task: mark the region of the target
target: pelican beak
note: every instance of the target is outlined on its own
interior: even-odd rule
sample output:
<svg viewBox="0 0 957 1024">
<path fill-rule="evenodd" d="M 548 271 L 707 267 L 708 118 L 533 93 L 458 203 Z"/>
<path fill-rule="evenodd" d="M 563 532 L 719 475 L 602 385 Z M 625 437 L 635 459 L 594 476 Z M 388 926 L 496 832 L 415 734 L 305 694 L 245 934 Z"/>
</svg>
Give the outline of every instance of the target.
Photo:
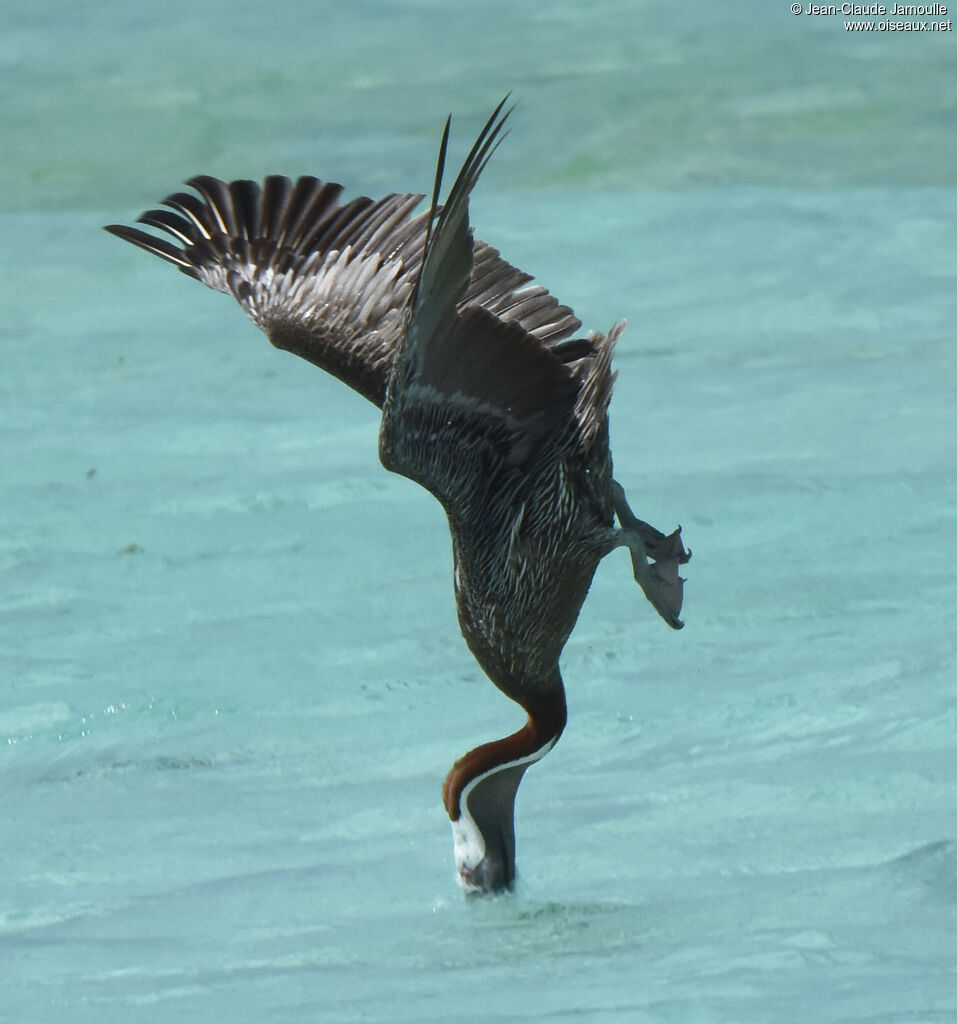
<svg viewBox="0 0 957 1024">
<path fill-rule="evenodd" d="M 459 817 L 452 822 L 455 860 L 460 884 L 467 894 L 492 894 L 512 890 L 516 875 L 515 858 L 514 809 L 515 795 L 527 764 L 518 764 L 487 773 L 468 786 L 462 794 Z"/>
<path fill-rule="evenodd" d="M 463 817 L 453 824 L 455 855 L 459 884 L 468 895 L 482 895 L 506 892 L 512 889 L 516 875 L 514 834 L 498 834 L 491 843 L 478 834 L 472 821 Z"/>
</svg>

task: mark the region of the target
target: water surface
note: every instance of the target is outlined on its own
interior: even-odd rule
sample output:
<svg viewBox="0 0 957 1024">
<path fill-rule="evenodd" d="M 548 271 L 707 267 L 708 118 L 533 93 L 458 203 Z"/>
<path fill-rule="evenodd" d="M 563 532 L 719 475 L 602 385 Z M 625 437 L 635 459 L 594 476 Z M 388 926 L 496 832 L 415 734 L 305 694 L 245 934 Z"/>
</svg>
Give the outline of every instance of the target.
<svg viewBox="0 0 957 1024">
<path fill-rule="evenodd" d="M 953 1021 L 957 1016 L 954 608 L 957 288 L 953 35 L 864 35 L 757 0 L 686 12 L 664 3 L 316 4 L 165 3 L 148 12 L 111 1 L 90 9 L 51 0 L 9 13 L 0 51 L 1 196 L 0 591 L 0 972 L 3 1019 L 93 1021 Z M 310 172 L 345 182 L 351 193 L 428 188 L 441 121 L 452 110 L 456 158 L 506 89 L 521 103 L 472 206 L 477 232 L 543 281 L 597 330 L 627 316 L 611 419 L 617 473 L 641 515 L 667 529 L 679 521 L 692 548 L 684 632 L 664 629 L 633 584 L 624 554 L 603 564 L 563 661 L 571 720 L 560 746 L 524 780 L 518 807 L 520 887 L 512 899 L 465 902 L 456 888 L 439 786 L 448 767 L 467 747 L 514 728 L 522 716 L 481 675 L 456 631 L 444 516 L 429 496 L 377 465 L 375 409 L 308 365 L 272 350 L 232 304 L 99 231 L 102 223 L 129 220 L 199 171 L 229 178 Z"/>
</svg>

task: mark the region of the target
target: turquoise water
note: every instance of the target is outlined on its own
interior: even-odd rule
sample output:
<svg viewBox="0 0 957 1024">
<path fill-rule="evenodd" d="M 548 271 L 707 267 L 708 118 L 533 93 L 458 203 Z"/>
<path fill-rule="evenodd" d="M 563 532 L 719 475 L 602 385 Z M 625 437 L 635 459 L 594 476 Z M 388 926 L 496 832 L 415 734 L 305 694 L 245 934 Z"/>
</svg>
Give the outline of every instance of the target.
<svg viewBox="0 0 957 1024">
<path fill-rule="evenodd" d="M 953 34 L 848 34 L 838 18 L 791 16 L 788 3 L 744 2 L 683 11 L 663 2 L 450 5 L 423 3 L 97 5 L 93 11 L 58 1 L 5 10 L 0 49 L 0 347 L 0 992 L 0 1021 L 254 1021 L 947 1022 L 957 1019 L 957 684 L 954 680 L 957 338 L 957 96 Z M 611 421 L 617 472 L 640 514 L 666 529 L 680 521 L 692 549 L 683 633 L 671 634 L 641 599 L 624 554 L 603 564 L 563 661 L 571 719 L 562 743 L 524 781 L 518 802 L 519 889 L 511 899 L 466 903 L 457 889 L 439 786 L 451 762 L 471 745 L 515 728 L 522 716 L 483 678 L 456 631 L 447 527 L 432 498 L 377 465 L 375 410 L 334 380 L 271 348 L 233 305 L 99 230 L 134 217 L 197 172 L 233 177 L 310 173 L 343 181 L 351 193 L 428 189 L 441 122 L 453 111 L 455 159 L 506 89 L 521 103 L 472 204 L 475 228 L 600 330 L 627 316 Z"/>
</svg>

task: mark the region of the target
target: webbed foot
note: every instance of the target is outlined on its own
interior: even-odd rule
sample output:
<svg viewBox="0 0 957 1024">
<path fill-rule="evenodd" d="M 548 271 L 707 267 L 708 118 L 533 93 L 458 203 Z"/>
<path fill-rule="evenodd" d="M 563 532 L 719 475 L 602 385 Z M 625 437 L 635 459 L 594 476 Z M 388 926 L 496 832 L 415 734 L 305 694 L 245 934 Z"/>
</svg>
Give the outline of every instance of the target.
<svg viewBox="0 0 957 1024">
<path fill-rule="evenodd" d="M 679 617 L 683 601 L 683 579 L 678 572 L 679 566 L 688 563 L 692 553 L 683 548 L 680 527 L 667 536 L 636 517 L 628 505 L 624 492 L 620 485 L 613 481 L 612 485 L 614 510 L 621 526 L 619 543 L 628 547 L 631 555 L 635 578 L 649 601 L 667 623 L 674 629 L 682 629 L 683 623 Z"/>
</svg>

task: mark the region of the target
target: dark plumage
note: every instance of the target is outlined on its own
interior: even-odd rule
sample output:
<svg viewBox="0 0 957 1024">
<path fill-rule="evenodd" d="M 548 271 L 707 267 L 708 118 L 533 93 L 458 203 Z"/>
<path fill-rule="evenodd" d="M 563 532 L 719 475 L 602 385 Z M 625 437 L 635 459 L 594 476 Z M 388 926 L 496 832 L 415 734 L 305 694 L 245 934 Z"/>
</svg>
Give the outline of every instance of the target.
<svg viewBox="0 0 957 1024">
<path fill-rule="evenodd" d="M 525 769 L 553 747 L 566 723 L 564 692 L 558 663 L 600 560 L 618 545 L 630 548 L 635 578 L 668 625 L 678 629 L 683 587 L 677 568 L 688 560 L 677 530 L 668 537 L 634 516 L 613 476 L 606 418 L 614 377 L 609 364 L 623 323 L 605 334 L 569 339 L 581 324 L 571 311 L 470 233 L 468 196 L 503 134 L 503 100 L 484 126 L 445 202 L 438 205 L 449 131 L 445 125 L 431 206 L 420 216 L 411 215 L 422 196 L 402 193 L 339 205 L 340 186 L 309 178 L 268 177 L 263 185 L 198 177 L 188 183 L 197 193 L 176 193 L 139 219 L 175 240 L 114 224 L 106 229 L 168 261 L 208 286 L 232 294 L 273 343 L 332 373 L 382 408 L 379 454 L 384 466 L 425 486 L 444 505 L 452 536 L 456 600 L 463 636 L 493 683 L 526 710 L 529 722 L 514 735 L 476 748 L 455 763 L 444 785 L 444 802 L 453 824 L 459 880 L 469 891 L 499 891 L 514 881 L 513 799 Z"/>
</svg>

